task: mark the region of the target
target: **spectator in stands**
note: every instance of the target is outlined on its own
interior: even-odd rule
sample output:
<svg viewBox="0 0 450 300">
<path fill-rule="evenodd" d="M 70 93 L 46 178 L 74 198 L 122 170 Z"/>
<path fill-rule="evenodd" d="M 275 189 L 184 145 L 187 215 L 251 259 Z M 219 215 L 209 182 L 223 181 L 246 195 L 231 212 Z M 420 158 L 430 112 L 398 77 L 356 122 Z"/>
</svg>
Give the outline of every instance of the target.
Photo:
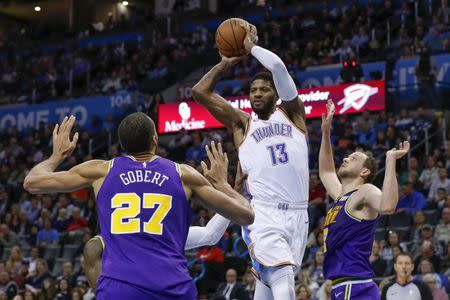
<svg viewBox="0 0 450 300">
<path fill-rule="evenodd" d="M 377 135 L 375 129 L 372 127 L 368 127 L 368 126 L 365 122 L 361 120 L 362 121 L 358 122 L 358 127 L 356 135 L 356 139 L 357 143 L 364 145 L 369 147 L 375 144 L 376 142 Z"/>
<path fill-rule="evenodd" d="M 71 221 L 71 220 L 67 218 L 67 212 L 66 208 L 60 208 L 58 212 L 58 215 L 54 223 L 54 226 L 53 226 L 58 232 L 62 232 L 66 231 Z"/>
<path fill-rule="evenodd" d="M 21 268 L 21 264 L 23 259 L 20 248 L 19 246 L 16 246 L 12 247 L 10 255 L 6 263 L 6 268 L 9 273 L 15 273 L 19 271 L 18 269 L 17 271 L 17 262 L 19 265 L 19 269 Z"/>
<path fill-rule="evenodd" d="M 37 247 L 32 247 L 30 251 L 30 257 L 25 258 L 26 263 L 27 261 L 28 267 L 28 273 L 33 273 L 36 271 L 36 267 L 39 256 L 39 248 Z"/>
<path fill-rule="evenodd" d="M 88 223 L 86 219 L 81 217 L 81 212 L 80 208 L 76 207 L 73 210 L 71 219 L 69 224 L 67 230 L 69 233 L 73 233 L 78 232 L 82 230 L 87 227 Z"/>
<path fill-rule="evenodd" d="M 311 300 L 312 295 L 311 291 L 308 287 L 308 286 L 304 284 L 301 284 L 297 287 L 296 292 L 296 300 Z"/>
<path fill-rule="evenodd" d="M 435 273 L 431 262 L 427 258 L 423 258 L 420 262 L 417 268 L 417 275 L 414 275 L 414 278 L 423 281 L 423 276 L 426 274 L 431 274 L 435 279 L 436 287 L 440 289 L 442 288 L 442 281 L 440 275 L 437 273 Z"/>
<path fill-rule="evenodd" d="M 71 200 L 67 194 L 59 194 L 58 197 L 58 201 L 57 201 L 53 210 L 52 215 L 55 217 L 57 214 L 60 208 L 64 208 L 67 210 L 67 214 L 68 216 L 72 216 L 75 206 L 71 203 Z"/>
<path fill-rule="evenodd" d="M 313 295 L 316 295 L 317 292 L 320 287 L 318 283 L 316 281 L 312 281 L 311 278 L 309 274 L 309 270 L 307 269 L 301 269 L 298 275 L 298 284 L 303 284 L 307 286 L 311 291 Z"/>
<path fill-rule="evenodd" d="M 432 208 L 434 209 L 436 208 L 440 210 L 440 212 L 443 208 L 447 199 L 447 192 L 445 188 L 438 188 L 436 197 L 435 198 L 433 201 L 433 205 Z M 430 200 L 429 198 L 428 200 Z"/>
<path fill-rule="evenodd" d="M 34 225 L 37 225 L 39 229 L 45 228 L 44 227 L 44 223 L 46 219 L 51 219 L 49 210 L 47 209 L 49 208 L 42 207 L 40 215 L 37 221 L 34 222 Z"/>
<path fill-rule="evenodd" d="M 386 262 L 380 255 L 380 245 L 378 241 L 374 240 L 372 250 L 371 256 L 369 258 L 370 261 L 376 277 L 380 277 L 383 276 L 387 268 L 387 266 Z"/>
<path fill-rule="evenodd" d="M 252 273 L 249 268 L 248 268 L 246 272 L 243 277 L 243 279 L 245 286 L 245 291 L 246 291 L 249 298 L 251 300 L 253 299 L 256 286 L 256 281 L 255 277 Z"/>
<path fill-rule="evenodd" d="M 0 274 L 0 291 L 6 292 L 8 299 L 12 299 L 18 292 L 18 288 L 16 283 L 12 280 L 11 280 L 8 272 L 6 271 L 1 271 Z"/>
<path fill-rule="evenodd" d="M 367 45 L 369 41 L 369 37 L 366 32 L 365 28 L 362 25 L 357 31 L 353 37 L 351 41 L 352 45 L 356 48 L 355 49 L 361 50 L 361 48 L 365 48 Z"/>
<path fill-rule="evenodd" d="M 48 270 L 48 265 L 46 260 L 44 259 L 39 258 L 37 261 L 36 267 L 36 271 L 32 273 L 31 273 L 27 276 L 26 283 L 30 285 L 34 288 L 37 289 L 41 289 L 43 285 L 44 280 L 52 277 L 49 271 Z"/>
<path fill-rule="evenodd" d="M 434 178 L 434 179 L 431 184 L 428 196 L 429 199 L 435 199 L 437 195 L 438 188 L 442 188 L 446 189 L 448 195 L 450 192 L 450 180 L 447 176 L 447 171 L 445 167 L 440 167 L 438 173 L 438 177 Z"/>
<path fill-rule="evenodd" d="M 432 156 L 428 156 L 426 164 L 426 168 L 421 172 L 419 179 L 420 182 L 422 182 L 424 190 L 428 192 L 430 188 L 432 183 L 437 176 L 438 178 L 438 174 L 439 170 L 436 166 L 436 162 Z"/>
<path fill-rule="evenodd" d="M 224 257 L 224 253 L 217 245 L 204 247 L 200 249 L 196 256 L 199 260 L 204 262 L 206 266 L 206 271 L 205 275 L 203 279 L 199 281 L 198 285 L 199 294 L 203 293 L 207 290 L 212 291 L 210 292 L 216 291 L 218 284 L 222 281 L 224 271 L 223 268 Z"/>
<path fill-rule="evenodd" d="M 56 295 L 56 299 L 59 300 L 69 300 L 70 298 L 70 287 L 68 281 L 65 279 L 63 279 L 59 281 L 58 286 L 58 294 Z"/>
<path fill-rule="evenodd" d="M 415 241 L 420 240 L 420 232 L 423 225 L 425 225 L 426 220 L 425 215 L 423 211 L 419 211 L 414 214 L 413 223 L 410 230 L 410 239 L 411 241 Z"/>
<path fill-rule="evenodd" d="M 31 226 L 31 224 L 29 220 L 28 221 L 28 216 L 26 212 L 26 211 L 21 210 L 19 214 L 19 222 L 17 226 L 16 231 L 19 235 L 26 235 L 30 234 Z"/>
<path fill-rule="evenodd" d="M 321 286 L 317 293 L 318 300 L 331 300 L 332 285 L 332 281 L 330 280 L 326 280 Z"/>
<path fill-rule="evenodd" d="M 317 222 L 321 216 L 325 215 L 326 208 L 325 207 L 325 202 L 326 192 L 318 177 L 318 175 L 315 171 L 310 173 L 309 197 L 308 211 L 309 217 L 309 227 L 310 231 L 316 226 Z"/>
<path fill-rule="evenodd" d="M 450 244 L 448 244 L 446 248 L 446 251 L 441 259 L 441 272 L 447 274 L 445 275 L 450 276 Z"/>
<path fill-rule="evenodd" d="M 418 161 L 416 157 L 411 157 L 408 161 L 408 168 L 403 171 L 400 175 L 399 182 L 402 184 L 406 182 L 408 182 L 408 178 L 411 173 L 419 173 L 419 166 Z"/>
<path fill-rule="evenodd" d="M 68 261 L 63 264 L 63 271 L 61 275 L 56 278 L 57 281 L 61 281 L 62 279 L 66 279 L 70 286 L 75 286 L 76 280 L 76 276 L 73 271 L 72 263 L 69 261 Z"/>
<path fill-rule="evenodd" d="M 408 110 L 404 109 L 400 109 L 400 114 L 398 119 L 395 123 L 395 127 L 400 131 L 407 130 L 408 132 L 413 124 L 413 120 L 410 116 Z"/>
<path fill-rule="evenodd" d="M 233 299 L 246 300 L 250 299 L 247 293 L 243 284 L 237 282 L 237 274 L 236 270 L 232 269 L 228 269 L 226 273 L 226 283 L 221 283 L 217 289 L 216 296 L 212 299 L 217 300 L 231 300 Z"/>
<path fill-rule="evenodd" d="M 417 191 L 415 191 L 412 183 L 408 182 L 402 186 L 402 191 L 403 195 L 400 198 L 397 207 L 397 212 L 401 212 L 405 211 L 410 213 L 414 213 L 423 209 L 426 204 L 426 200 L 423 194 Z"/>
<path fill-rule="evenodd" d="M 206 157 L 206 151 L 204 147 L 202 146 L 202 142 L 200 138 L 196 136 L 193 140 L 193 142 L 192 146 L 187 149 L 185 160 L 192 160 L 198 163 Z"/>
<path fill-rule="evenodd" d="M 51 227 L 51 220 L 47 217 L 44 221 L 44 228 L 39 231 L 37 235 L 37 245 L 42 248 L 48 246 L 48 245 L 57 244 L 59 240 L 59 236 L 58 231 Z"/>
<path fill-rule="evenodd" d="M 400 237 L 396 231 L 390 230 L 388 234 L 388 238 L 386 246 L 384 246 L 382 251 L 381 254 L 382 259 L 386 261 L 386 274 L 391 274 L 393 270 L 394 252 L 395 247 L 401 247 L 402 251 L 406 250 L 403 245 L 401 245 Z"/>
<path fill-rule="evenodd" d="M 320 281 L 325 279 L 323 273 L 323 265 L 324 257 L 323 248 L 320 248 L 315 254 L 314 262 L 313 263 L 309 268 L 309 269 L 311 280 L 316 281 Z"/>
<path fill-rule="evenodd" d="M 433 228 L 430 224 L 426 224 L 421 228 L 420 235 L 420 239 L 419 241 L 415 241 L 414 244 L 413 250 L 417 250 L 413 253 L 417 254 L 421 251 L 417 252 L 418 248 L 422 245 L 424 241 L 430 241 L 433 247 L 436 254 L 439 255 L 442 253 L 442 247 L 438 240 L 433 236 Z"/>
<path fill-rule="evenodd" d="M 415 260 L 415 267 L 416 265 L 415 274 L 416 272 L 420 262 L 425 258 L 429 260 L 432 263 L 434 271 L 439 272 L 440 270 L 440 259 L 438 255 L 436 253 L 433 243 L 429 240 L 424 240 L 422 243 L 421 247 L 415 251 L 417 257 Z"/>
<path fill-rule="evenodd" d="M 3 248 L 7 247 L 11 247 L 15 245 L 19 244 L 19 240 L 17 234 L 9 229 L 9 226 L 5 224 L 1 224 L 0 227 L 0 244 Z"/>
<path fill-rule="evenodd" d="M 38 300 L 46 300 L 55 299 L 57 294 L 55 283 L 53 279 L 53 278 L 48 277 L 50 278 L 46 278 L 43 282 L 43 286 L 42 289 L 38 298 Z"/>
<path fill-rule="evenodd" d="M 71 293 L 71 300 L 83 300 L 83 293 L 81 289 L 76 287 L 76 288 L 73 289 Z"/>
<path fill-rule="evenodd" d="M 39 202 L 36 195 L 34 195 L 31 200 L 31 203 L 30 208 L 28 212 L 28 217 L 29 221 L 33 223 L 34 222 L 38 219 L 41 210 Z"/>
<path fill-rule="evenodd" d="M 427 285 L 431 291 L 433 298 L 433 300 L 449 300 L 447 293 L 446 293 L 441 289 L 436 286 L 436 278 L 432 275 L 434 274 L 425 274 L 422 279 Z"/>
<path fill-rule="evenodd" d="M 434 236 L 438 241 L 443 242 L 446 244 L 450 242 L 450 209 L 449 207 L 445 207 L 442 212 L 442 216 L 441 219 L 440 224 L 437 225 L 435 229 Z"/>
</svg>

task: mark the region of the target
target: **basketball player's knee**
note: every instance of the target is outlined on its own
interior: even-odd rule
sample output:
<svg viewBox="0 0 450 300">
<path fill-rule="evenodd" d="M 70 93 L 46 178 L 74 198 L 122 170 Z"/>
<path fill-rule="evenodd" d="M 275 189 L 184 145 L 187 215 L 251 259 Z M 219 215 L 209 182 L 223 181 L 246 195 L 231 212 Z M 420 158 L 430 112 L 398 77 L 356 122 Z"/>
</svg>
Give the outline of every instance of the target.
<svg viewBox="0 0 450 300">
<path fill-rule="evenodd" d="M 274 300 L 295 300 L 295 289 L 294 270 L 292 265 L 288 265 L 284 266 L 268 268 L 267 277 L 268 282 L 272 291 L 273 297 Z"/>
<path fill-rule="evenodd" d="M 268 267 L 264 268 L 262 273 L 261 276 L 264 282 L 268 283 L 269 286 L 271 286 L 276 282 L 280 280 L 287 280 L 294 279 L 294 269 L 292 265 L 284 265 L 286 266 L 272 267 Z"/>
</svg>

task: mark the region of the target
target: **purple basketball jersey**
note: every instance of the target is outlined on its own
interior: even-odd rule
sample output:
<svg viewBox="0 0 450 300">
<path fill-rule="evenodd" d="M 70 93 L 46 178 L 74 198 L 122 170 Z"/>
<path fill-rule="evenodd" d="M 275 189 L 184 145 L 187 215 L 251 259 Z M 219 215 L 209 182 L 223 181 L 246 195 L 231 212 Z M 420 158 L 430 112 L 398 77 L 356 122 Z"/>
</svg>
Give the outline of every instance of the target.
<svg viewBox="0 0 450 300">
<path fill-rule="evenodd" d="M 376 228 L 379 220 L 379 216 L 374 220 L 360 220 L 350 215 L 346 208 L 346 204 L 349 198 L 356 190 L 346 194 L 337 201 L 335 201 L 327 213 L 324 229 L 324 277 L 332 280 L 337 278 L 346 277 L 371 278 L 375 276 L 369 260 L 371 252 Z"/>
<path fill-rule="evenodd" d="M 116 158 L 110 162 L 110 169 L 97 195 L 97 206 L 101 233 L 105 243 L 101 276 L 121 281 L 144 290 L 150 299 L 196 299 L 196 288 L 188 272 L 186 259 L 184 255 L 184 248 L 189 228 L 191 216 L 191 209 L 183 188 L 179 172 L 179 166 L 173 162 L 159 157 L 150 162 L 137 162 L 131 157 L 125 156 Z"/>
</svg>

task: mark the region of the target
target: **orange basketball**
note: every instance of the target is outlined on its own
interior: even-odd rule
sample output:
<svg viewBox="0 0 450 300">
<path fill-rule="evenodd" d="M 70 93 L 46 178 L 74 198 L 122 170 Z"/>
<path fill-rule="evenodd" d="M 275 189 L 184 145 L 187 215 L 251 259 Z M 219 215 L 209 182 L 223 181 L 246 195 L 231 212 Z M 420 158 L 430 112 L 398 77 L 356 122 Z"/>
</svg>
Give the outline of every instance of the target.
<svg viewBox="0 0 450 300">
<path fill-rule="evenodd" d="M 215 38 L 216 44 L 219 50 L 223 55 L 227 57 L 232 57 L 241 56 L 247 53 L 246 52 L 243 43 L 246 33 L 245 29 L 240 26 L 239 22 L 240 18 L 230 18 L 221 23 L 216 32 Z"/>
</svg>

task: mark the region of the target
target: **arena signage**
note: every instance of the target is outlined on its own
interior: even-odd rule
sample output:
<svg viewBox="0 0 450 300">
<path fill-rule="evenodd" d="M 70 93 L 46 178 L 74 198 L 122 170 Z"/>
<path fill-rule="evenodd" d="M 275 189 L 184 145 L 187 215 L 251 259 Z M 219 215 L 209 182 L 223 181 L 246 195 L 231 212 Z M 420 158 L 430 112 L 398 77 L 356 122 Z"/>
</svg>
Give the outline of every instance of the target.
<svg viewBox="0 0 450 300">
<path fill-rule="evenodd" d="M 385 110 L 385 82 L 382 80 L 365 82 L 339 85 L 298 90 L 300 99 L 304 102 L 305 106 L 306 114 L 308 118 L 316 118 L 326 111 L 326 102 L 329 98 L 336 104 L 336 114 L 342 114 L 359 113 L 365 110 L 372 111 Z M 185 101 L 178 103 L 164 104 L 160 105 L 158 115 L 158 129 L 159 133 L 170 133 L 177 132 L 183 128 L 189 130 L 193 130 L 224 127 L 205 108 L 193 101 Z M 232 97 L 226 99 L 233 107 L 238 108 L 252 115 L 250 100 L 246 97 Z"/>
<path fill-rule="evenodd" d="M 30 128 L 38 128 L 41 121 L 45 124 L 60 122 L 66 115 L 76 115 L 78 125 L 84 128 L 89 129 L 93 128 L 92 119 L 95 115 L 101 120 L 110 115 L 117 118 L 124 114 L 123 107 L 124 104 L 132 105 L 132 98 L 130 94 L 118 94 L 111 96 L 100 96 L 96 97 L 82 98 L 75 100 L 49 102 L 41 104 L 26 106 L 21 106 L 5 108 L 0 108 L 0 129 L 16 127 L 22 132 Z"/>
</svg>

